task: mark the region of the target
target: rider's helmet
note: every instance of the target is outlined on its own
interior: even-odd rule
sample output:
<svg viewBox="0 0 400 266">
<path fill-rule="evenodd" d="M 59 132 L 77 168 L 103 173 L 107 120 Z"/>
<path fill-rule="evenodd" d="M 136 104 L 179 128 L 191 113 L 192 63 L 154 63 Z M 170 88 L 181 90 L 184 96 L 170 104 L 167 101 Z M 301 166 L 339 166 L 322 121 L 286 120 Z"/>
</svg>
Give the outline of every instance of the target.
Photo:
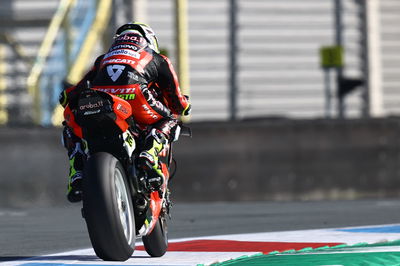
<svg viewBox="0 0 400 266">
<path fill-rule="evenodd" d="M 118 36 L 126 33 L 133 32 L 139 33 L 141 36 L 145 38 L 149 45 L 149 47 L 159 54 L 159 49 L 157 37 L 156 37 L 154 32 L 151 27 L 146 24 L 138 22 L 131 22 L 126 24 L 125 24 L 118 28 L 116 32 L 116 36 Z"/>
</svg>

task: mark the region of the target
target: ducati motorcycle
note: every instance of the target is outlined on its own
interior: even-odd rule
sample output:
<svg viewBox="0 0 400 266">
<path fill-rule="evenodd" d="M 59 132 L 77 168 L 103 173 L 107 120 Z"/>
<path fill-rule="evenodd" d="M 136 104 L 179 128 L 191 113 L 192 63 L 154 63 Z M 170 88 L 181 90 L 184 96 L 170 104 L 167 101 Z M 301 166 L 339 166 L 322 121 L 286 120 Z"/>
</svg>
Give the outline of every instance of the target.
<svg viewBox="0 0 400 266">
<path fill-rule="evenodd" d="M 151 257 L 159 257 L 164 255 L 168 247 L 167 222 L 171 205 L 169 196 L 168 183 L 175 173 L 170 174 L 171 166 L 176 166 L 172 157 L 172 143 L 164 145 L 164 149 L 158 154 L 165 180 L 160 190 L 156 191 L 149 190 L 146 183 L 147 173 L 135 164 L 140 150 L 141 140 L 132 118 L 132 108 L 128 102 L 114 95 L 88 88 L 80 94 L 76 106 L 67 106 L 64 113 L 65 122 L 83 141 L 87 157 L 83 174 L 82 197 L 83 206 L 82 215 L 85 220 L 92 245 L 97 256 L 104 260 L 115 261 L 124 261 L 130 258 L 134 251 L 136 239 L 141 237 L 146 251 Z M 175 141 L 181 135 L 191 135 L 190 129 L 180 124 L 176 131 Z"/>
</svg>

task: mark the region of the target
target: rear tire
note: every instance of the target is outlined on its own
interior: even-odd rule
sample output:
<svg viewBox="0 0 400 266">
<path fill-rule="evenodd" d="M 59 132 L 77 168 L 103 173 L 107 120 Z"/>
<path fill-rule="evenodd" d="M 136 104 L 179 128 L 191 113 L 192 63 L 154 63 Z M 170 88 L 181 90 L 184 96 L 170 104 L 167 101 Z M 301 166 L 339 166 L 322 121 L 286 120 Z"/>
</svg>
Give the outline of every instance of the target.
<svg viewBox="0 0 400 266">
<path fill-rule="evenodd" d="M 160 217 L 155 226 L 153 230 L 149 235 L 141 237 L 146 251 L 151 257 L 159 257 L 163 256 L 166 252 L 168 247 L 167 224 L 165 219 Z"/>
<path fill-rule="evenodd" d="M 135 248 L 135 225 L 133 205 L 131 199 L 131 195 L 124 169 L 121 164 L 115 157 L 108 153 L 102 152 L 94 154 L 90 157 L 85 167 L 83 182 L 83 210 L 91 242 L 97 256 L 104 260 L 111 261 L 124 261 L 130 258 Z"/>
</svg>

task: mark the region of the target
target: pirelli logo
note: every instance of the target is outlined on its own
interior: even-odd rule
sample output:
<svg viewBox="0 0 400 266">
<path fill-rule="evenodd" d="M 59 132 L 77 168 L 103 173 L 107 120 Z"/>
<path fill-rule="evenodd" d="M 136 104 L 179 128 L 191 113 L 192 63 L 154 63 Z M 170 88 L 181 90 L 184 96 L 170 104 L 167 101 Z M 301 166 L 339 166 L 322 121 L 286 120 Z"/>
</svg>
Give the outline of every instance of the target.
<svg viewBox="0 0 400 266">
<path fill-rule="evenodd" d="M 140 58 L 140 54 L 136 52 L 129 49 L 118 49 L 120 50 L 115 50 L 111 52 L 110 52 L 104 56 L 105 59 L 114 56 L 126 56 L 138 59 Z"/>
</svg>

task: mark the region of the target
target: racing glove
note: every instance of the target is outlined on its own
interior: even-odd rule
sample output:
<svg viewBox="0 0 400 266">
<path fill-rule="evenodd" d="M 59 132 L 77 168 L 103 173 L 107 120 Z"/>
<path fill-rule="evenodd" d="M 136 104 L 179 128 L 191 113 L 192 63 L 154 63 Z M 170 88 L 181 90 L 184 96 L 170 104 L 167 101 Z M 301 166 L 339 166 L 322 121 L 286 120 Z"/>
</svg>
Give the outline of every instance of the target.
<svg viewBox="0 0 400 266">
<path fill-rule="evenodd" d="M 65 108 L 68 103 L 68 97 L 66 91 L 67 90 L 65 90 L 61 92 L 59 96 L 59 103 Z"/>
<path fill-rule="evenodd" d="M 186 108 L 184 110 L 182 114 L 183 116 L 187 116 L 190 115 L 191 111 L 191 104 L 188 104 Z"/>
<path fill-rule="evenodd" d="M 183 109 L 182 115 L 185 116 L 186 116 L 191 114 L 191 104 L 188 102 L 188 104 L 184 110 Z M 189 101 L 189 97 L 188 95 L 184 95 L 184 97 L 187 99 L 185 100 Z"/>
<path fill-rule="evenodd" d="M 64 89 L 60 94 L 59 97 L 59 103 L 65 108 L 68 103 L 69 103 L 70 97 L 68 97 L 68 91 L 72 89 L 70 88 L 74 86 L 66 80 L 63 80 L 62 85 Z"/>
</svg>

